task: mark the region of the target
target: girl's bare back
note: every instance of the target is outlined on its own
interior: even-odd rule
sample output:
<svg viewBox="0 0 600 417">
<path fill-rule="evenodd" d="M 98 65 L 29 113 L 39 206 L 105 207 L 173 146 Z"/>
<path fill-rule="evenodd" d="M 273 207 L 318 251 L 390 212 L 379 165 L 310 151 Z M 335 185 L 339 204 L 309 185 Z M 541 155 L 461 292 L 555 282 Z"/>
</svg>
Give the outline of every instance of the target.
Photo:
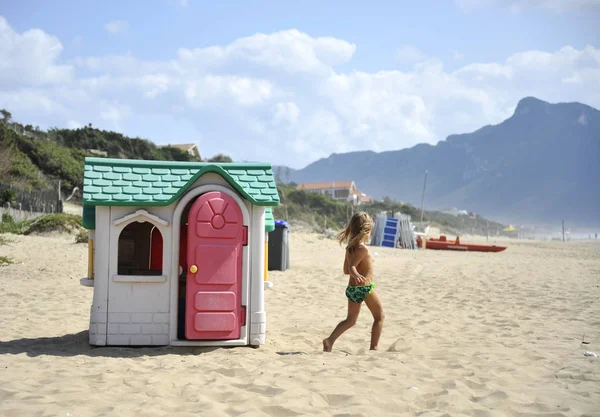
<svg viewBox="0 0 600 417">
<path fill-rule="evenodd" d="M 373 282 L 373 262 L 368 249 L 363 243 L 356 248 L 347 249 L 345 254 L 344 267 L 343 265 L 344 274 L 350 275 L 350 269 L 353 259 L 357 258 L 361 260 L 359 262 L 355 267 L 358 273 L 364 277 L 366 281 L 363 285 L 368 285 Z M 351 276 L 349 280 L 349 285 L 355 285 Z"/>
</svg>

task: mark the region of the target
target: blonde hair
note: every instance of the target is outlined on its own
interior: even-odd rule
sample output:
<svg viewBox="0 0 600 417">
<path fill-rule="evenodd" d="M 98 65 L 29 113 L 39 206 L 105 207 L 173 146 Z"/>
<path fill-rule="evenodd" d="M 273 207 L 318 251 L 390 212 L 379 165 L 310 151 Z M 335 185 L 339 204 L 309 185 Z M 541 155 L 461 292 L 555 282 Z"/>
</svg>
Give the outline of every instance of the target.
<svg viewBox="0 0 600 417">
<path fill-rule="evenodd" d="M 347 244 L 346 248 L 351 250 L 357 247 L 371 232 L 373 228 L 373 221 L 369 215 L 365 212 L 357 212 L 352 217 L 346 227 L 337 236 L 340 245 L 347 240 Z"/>
</svg>

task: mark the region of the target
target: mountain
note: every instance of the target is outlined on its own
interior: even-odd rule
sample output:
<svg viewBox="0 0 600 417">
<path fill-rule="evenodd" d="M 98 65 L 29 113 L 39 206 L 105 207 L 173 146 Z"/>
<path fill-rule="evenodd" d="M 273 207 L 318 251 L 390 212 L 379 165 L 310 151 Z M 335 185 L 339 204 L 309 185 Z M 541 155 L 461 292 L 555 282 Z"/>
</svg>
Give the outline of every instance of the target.
<svg viewBox="0 0 600 417">
<path fill-rule="evenodd" d="M 425 173 L 428 169 L 425 199 L 426 209 L 439 209 L 455 207 L 479 213 L 487 217 L 514 223 L 555 223 L 563 220 L 580 225 L 588 224 L 600 225 L 600 111 L 581 103 L 562 103 L 552 104 L 533 97 L 526 97 L 519 102 L 512 116 L 498 125 L 486 126 L 472 133 L 453 135 L 435 145 L 421 144 L 408 149 L 378 153 L 369 151 L 335 154 L 317 161 L 299 170 L 290 170 L 290 180 L 298 182 L 354 180 L 360 190 L 376 198 L 389 197 L 420 206 Z"/>
</svg>

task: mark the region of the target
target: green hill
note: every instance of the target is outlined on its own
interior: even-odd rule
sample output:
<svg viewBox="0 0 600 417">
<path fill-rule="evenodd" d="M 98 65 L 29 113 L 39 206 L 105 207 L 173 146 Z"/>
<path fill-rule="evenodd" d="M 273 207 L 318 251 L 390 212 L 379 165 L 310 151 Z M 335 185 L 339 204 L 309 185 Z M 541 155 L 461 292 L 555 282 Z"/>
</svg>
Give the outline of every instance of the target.
<svg viewBox="0 0 600 417">
<path fill-rule="evenodd" d="M 161 147 L 146 139 L 128 137 L 116 132 L 101 130 L 89 126 L 77 129 L 51 129 L 43 132 L 37 128 L 11 121 L 11 115 L 7 110 L 1 110 L 3 118 L 0 122 L 0 183 L 21 190 L 33 191 L 46 189 L 53 185 L 60 179 L 62 191 L 70 194 L 74 187 L 82 188 L 83 176 L 83 161 L 86 156 L 104 156 L 112 158 L 120 158 L 154 160 L 195 161 L 195 157 L 178 148 L 169 146 Z M 217 155 L 216 160 L 230 160 L 227 156 Z"/>
</svg>

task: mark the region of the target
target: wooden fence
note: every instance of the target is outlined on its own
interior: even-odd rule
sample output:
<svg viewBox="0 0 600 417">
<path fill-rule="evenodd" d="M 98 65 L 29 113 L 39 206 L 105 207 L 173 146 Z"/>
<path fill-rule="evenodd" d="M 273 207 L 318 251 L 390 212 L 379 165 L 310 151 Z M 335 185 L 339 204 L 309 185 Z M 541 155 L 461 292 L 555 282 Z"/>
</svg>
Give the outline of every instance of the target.
<svg viewBox="0 0 600 417">
<path fill-rule="evenodd" d="M 0 183 L 0 196 L 11 191 L 14 195 L 11 202 L 2 205 L 2 210 L 10 210 L 17 211 L 21 213 L 29 213 L 31 216 L 34 213 L 46 214 L 51 213 L 62 213 L 63 201 L 60 191 L 60 181 L 49 189 L 37 191 L 28 191 L 15 188 Z M 20 217 L 26 214 L 19 214 Z"/>
<path fill-rule="evenodd" d="M 49 213 L 48 212 L 44 213 L 19 210 L 18 208 L 6 207 L 0 207 L 0 224 L 2 221 L 2 216 L 6 213 L 10 215 L 13 219 L 13 220 L 18 222 L 27 220 L 31 220 L 44 215 Z"/>
</svg>

